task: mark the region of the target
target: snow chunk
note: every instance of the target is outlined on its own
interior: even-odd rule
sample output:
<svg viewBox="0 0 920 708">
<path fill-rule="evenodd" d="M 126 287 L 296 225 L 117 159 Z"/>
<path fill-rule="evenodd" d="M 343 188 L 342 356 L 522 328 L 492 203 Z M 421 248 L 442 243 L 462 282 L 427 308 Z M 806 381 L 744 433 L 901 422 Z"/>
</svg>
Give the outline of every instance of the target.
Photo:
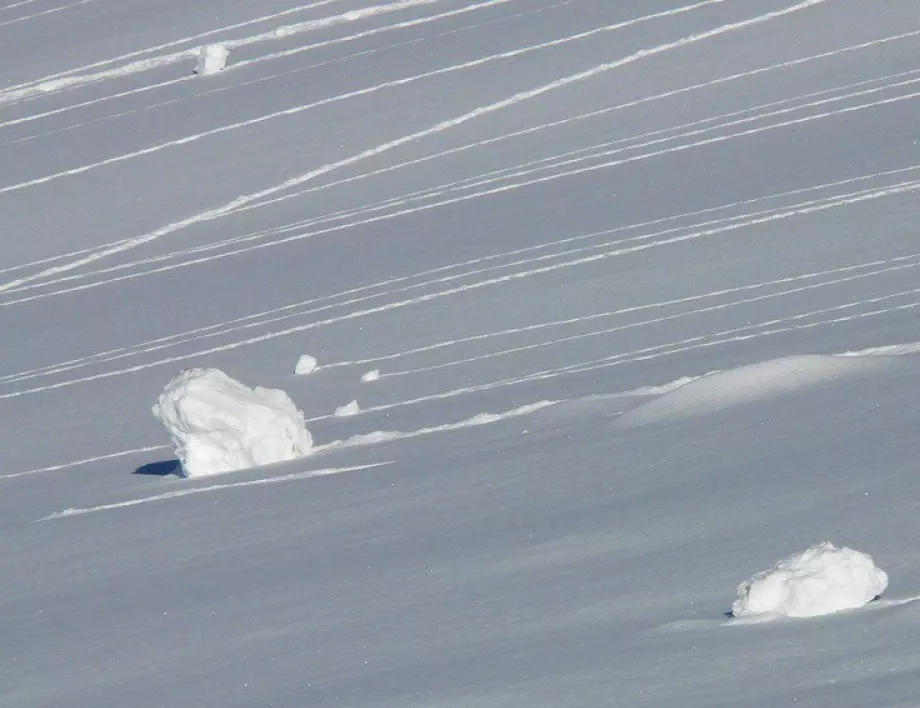
<svg viewBox="0 0 920 708">
<path fill-rule="evenodd" d="M 295 459 L 309 453 L 312 445 L 312 438 L 305 426 L 303 414 L 283 391 L 258 387 L 251 389 L 216 369 L 194 368 L 181 372 L 166 387 L 153 406 L 153 413 L 167 428 L 186 477 L 196 477 L 210 475 Z"/>
<path fill-rule="evenodd" d="M 196 69 L 196 73 L 203 76 L 217 73 L 225 68 L 229 50 L 225 44 L 212 44 L 203 46 L 199 49 L 198 63 Z"/>
<path fill-rule="evenodd" d="M 354 400 L 347 404 L 336 408 L 334 415 L 338 417 L 343 417 L 357 415 L 360 411 L 358 401 Z"/>
<path fill-rule="evenodd" d="M 361 382 L 370 382 L 377 381 L 380 377 L 380 371 L 375 369 L 364 373 L 361 377 Z"/>
<path fill-rule="evenodd" d="M 888 585 L 888 574 L 875 566 L 871 556 L 846 547 L 837 549 L 831 542 L 823 542 L 779 562 L 770 570 L 759 573 L 738 587 L 738 598 L 732 605 L 732 616 L 772 615 L 792 617 L 812 617 L 860 607 L 880 595 Z"/>
<path fill-rule="evenodd" d="M 294 371 L 295 375 L 306 375 L 312 373 L 317 367 L 317 360 L 315 357 L 308 355 L 301 355 L 298 360 Z"/>
</svg>

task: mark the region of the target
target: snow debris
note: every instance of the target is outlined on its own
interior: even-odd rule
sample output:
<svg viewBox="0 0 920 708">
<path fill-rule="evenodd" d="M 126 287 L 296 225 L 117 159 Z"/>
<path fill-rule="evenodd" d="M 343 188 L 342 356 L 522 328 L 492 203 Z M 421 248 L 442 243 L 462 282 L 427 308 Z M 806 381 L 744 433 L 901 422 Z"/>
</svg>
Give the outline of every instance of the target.
<svg viewBox="0 0 920 708">
<path fill-rule="evenodd" d="M 361 382 L 370 382 L 377 381 L 380 377 L 380 371 L 375 369 L 364 373 L 361 377 Z"/>
<path fill-rule="evenodd" d="M 888 574 L 875 566 L 872 558 L 868 555 L 847 547 L 837 548 L 830 542 L 822 542 L 779 562 L 770 570 L 759 573 L 738 587 L 738 599 L 733 603 L 732 614 L 736 617 L 759 615 L 771 615 L 793 617 L 812 617 L 860 607 L 877 597 L 885 590 L 888 584 Z"/>
<path fill-rule="evenodd" d="M 354 400 L 345 405 L 337 407 L 334 413 L 335 417 L 344 417 L 356 415 L 360 412 L 358 401 Z"/>
<path fill-rule="evenodd" d="M 213 44 L 202 46 L 199 51 L 198 62 L 196 69 L 196 73 L 202 76 L 217 73 L 225 68 L 229 50 L 225 44 Z"/>
<path fill-rule="evenodd" d="M 298 360 L 294 371 L 295 375 L 306 375 L 312 373 L 317 367 L 317 360 L 315 357 L 308 355 L 301 355 Z"/>
<path fill-rule="evenodd" d="M 185 476 L 196 477 L 216 474 L 298 458 L 309 453 L 312 446 L 312 438 L 305 426 L 303 414 L 284 391 L 258 387 L 251 389 L 217 369 L 194 368 L 181 372 L 166 387 L 153 406 L 153 413 L 165 426 L 171 437 Z"/>
</svg>

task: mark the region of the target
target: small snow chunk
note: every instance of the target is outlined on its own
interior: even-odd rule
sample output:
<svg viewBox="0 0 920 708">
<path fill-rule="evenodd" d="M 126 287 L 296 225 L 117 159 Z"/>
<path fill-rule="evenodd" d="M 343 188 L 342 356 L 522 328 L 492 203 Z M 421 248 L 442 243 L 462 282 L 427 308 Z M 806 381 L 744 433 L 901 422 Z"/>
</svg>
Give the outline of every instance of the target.
<svg viewBox="0 0 920 708">
<path fill-rule="evenodd" d="M 308 355 L 301 355 L 298 360 L 294 371 L 295 375 L 306 375 L 312 373 L 317 367 L 317 360 L 315 357 Z"/>
<path fill-rule="evenodd" d="M 757 574 L 738 587 L 738 599 L 732 604 L 732 614 L 736 617 L 747 617 L 757 615 L 769 615 L 793 617 L 812 617 L 860 607 L 877 597 L 887 588 L 888 574 L 875 566 L 872 558 L 868 555 L 847 547 L 837 548 L 830 542 L 823 542 L 779 562 L 771 569 Z"/>
<path fill-rule="evenodd" d="M 334 413 L 335 417 L 344 417 L 357 415 L 360 411 L 358 401 L 354 400 L 345 405 L 337 407 Z"/>
<path fill-rule="evenodd" d="M 202 46 L 199 51 L 198 62 L 196 69 L 197 75 L 210 75 L 219 72 L 225 68 L 229 50 L 224 44 L 213 44 Z"/>
<path fill-rule="evenodd" d="M 380 371 L 375 369 L 364 373 L 361 377 L 361 382 L 371 382 L 379 380 L 380 376 Z"/>
<path fill-rule="evenodd" d="M 162 422 L 171 436 L 177 456 L 187 477 L 205 476 L 295 459 L 309 453 L 312 445 L 312 437 L 306 428 L 303 414 L 283 391 L 258 387 L 251 389 L 216 369 L 195 368 L 181 372 L 166 387 L 153 406 L 153 415 Z"/>
</svg>

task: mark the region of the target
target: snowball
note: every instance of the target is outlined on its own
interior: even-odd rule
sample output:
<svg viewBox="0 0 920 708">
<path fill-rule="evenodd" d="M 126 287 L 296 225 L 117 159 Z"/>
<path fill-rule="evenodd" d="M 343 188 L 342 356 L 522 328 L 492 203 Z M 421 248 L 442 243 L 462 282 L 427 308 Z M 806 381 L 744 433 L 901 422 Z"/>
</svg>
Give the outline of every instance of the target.
<svg viewBox="0 0 920 708">
<path fill-rule="evenodd" d="M 863 606 L 883 592 L 889 583 L 887 574 L 875 566 L 871 556 L 846 547 L 837 549 L 832 543 L 823 542 L 777 563 L 773 569 L 759 573 L 738 587 L 738 599 L 733 603 L 732 614 L 736 617 L 766 614 L 773 614 L 791 617 L 812 617 Z"/>
<path fill-rule="evenodd" d="M 181 372 L 166 387 L 153 406 L 153 414 L 163 423 L 170 435 L 185 475 L 189 477 L 204 476 L 294 459 L 309 453 L 312 443 L 311 435 L 305 426 L 303 415 L 284 391 L 258 387 L 251 389 L 216 369 L 195 368 Z"/>
<path fill-rule="evenodd" d="M 347 404 L 336 408 L 334 415 L 338 417 L 343 417 L 357 415 L 360 411 L 358 401 L 354 400 Z"/>
<path fill-rule="evenodd" d="M 297 375 L 304 375 L 312 373 L 317 368 L 317 360 L 315 357 L 308 355 L 303 355 L 299 357 L 294 372 Z"/>
<path fill-rule="evenodd" d="M 380 377 L 380 371 L 375 369 L 364 373 L 361 377 L 361 382 L 370 382 L 377 381 Z"/>
<path fill-rule="evenodd" d="M 222 44 L 213 44 L 202 46 L 199 51 L 198 62 L 196 69 L 197 75 L 208 75 L 216 73 L 225 68 L 227 59 L 229 52 L 228 48 Z"/>
</svg>

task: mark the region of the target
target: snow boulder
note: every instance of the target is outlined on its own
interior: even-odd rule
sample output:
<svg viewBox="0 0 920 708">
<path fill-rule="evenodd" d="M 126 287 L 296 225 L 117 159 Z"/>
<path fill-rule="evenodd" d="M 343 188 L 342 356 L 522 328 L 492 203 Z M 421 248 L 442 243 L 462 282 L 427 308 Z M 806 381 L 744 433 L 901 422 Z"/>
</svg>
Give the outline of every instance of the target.
<svg viewBox="0 0 920 708">
<path fill-rule="evenodd" d="M 214 74 L 224 69 L 229 54 L 229 50 L 225 44 L 212 44 L 203 46 L 199 49 L 198 62 L 196 68 L 196 73 L 202 76 Z"/>
<path fill-rule="evenodd" d="M 771 569 L 757 574 L 738 587 L 738 599 L 733 603 L 732 612 L 734 617 L 761 616 L 813 617 L 860 607 L 877 597 L 885 590 L 888 584 L 888 574 L 876 567 L 871 556 L 847 547 L 837 548 L 830 542 L 822 542 L 779 562 Z"/>
<path fill-rule="evenodd" d="M 284 391 L 258 387 L 251 389 L 217 369 L 194 368 L 181 372 L 166 387 L 153 406 L 153 415 L 163 423 L 170 435 L 185 475 L 189 477 L 206 476 L 294 459 L 309 454 L 313 440 L 305 425 L 303 414 Z"/>
</svg>

